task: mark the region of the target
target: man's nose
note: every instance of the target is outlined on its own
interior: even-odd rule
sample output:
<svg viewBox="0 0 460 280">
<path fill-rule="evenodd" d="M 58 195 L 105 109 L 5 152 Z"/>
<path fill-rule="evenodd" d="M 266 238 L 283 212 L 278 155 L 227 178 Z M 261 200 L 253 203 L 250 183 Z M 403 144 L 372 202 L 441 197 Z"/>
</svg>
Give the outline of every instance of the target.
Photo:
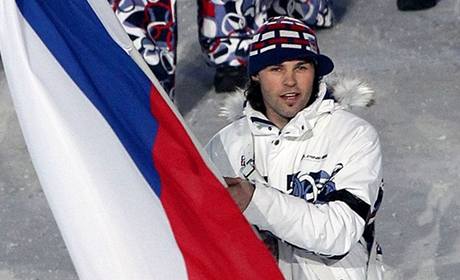
<svg viewBox="0 0 460 280">
<path fill-rule="evenodd" d="M 290 87 L 292 87 L 296 85 L 296 81 L 295 72 L 290 70 L 287 70 L 284 76 L 284 85 Z"/>
</svg>

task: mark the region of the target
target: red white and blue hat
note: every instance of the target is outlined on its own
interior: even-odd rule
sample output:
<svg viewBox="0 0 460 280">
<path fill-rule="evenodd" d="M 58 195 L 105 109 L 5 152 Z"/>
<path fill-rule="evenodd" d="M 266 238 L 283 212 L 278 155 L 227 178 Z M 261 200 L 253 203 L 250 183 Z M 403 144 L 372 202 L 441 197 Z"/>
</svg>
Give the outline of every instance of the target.
<svg viewBox="0 0 460 280">
<path fill-rule="evenodd" d="M 333 70 L 334 65 L 331 59 L 324 55 L 320 54 L 315 33 L 312 29 L 299 20 L 284 16 L 277 16 L 269 19 L 261 26 L 253 37 L 249 49 L 250 50 L 248 68 L 249 75 L 255 75 L 261 70 L 268 66 L 280 64 L 287 60 L 306 59 L 312 59 L 316 64 L 316 68 L 317 75 L 322 76 L 329 74 Z"/>
</svg>

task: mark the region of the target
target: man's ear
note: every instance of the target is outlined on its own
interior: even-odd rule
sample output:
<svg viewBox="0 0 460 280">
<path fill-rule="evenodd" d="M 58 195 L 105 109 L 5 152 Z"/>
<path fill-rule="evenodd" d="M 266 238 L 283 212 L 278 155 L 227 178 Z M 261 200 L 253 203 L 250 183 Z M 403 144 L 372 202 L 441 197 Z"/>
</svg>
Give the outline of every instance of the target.
<svg viewBox="0 0 460 280">
<path fill-rule="evenodd" d="M 259 82 L 260 81 L 258 73 L 257 75 L 252 75 L 251 78 L 253 81 Z"/>
</svg>

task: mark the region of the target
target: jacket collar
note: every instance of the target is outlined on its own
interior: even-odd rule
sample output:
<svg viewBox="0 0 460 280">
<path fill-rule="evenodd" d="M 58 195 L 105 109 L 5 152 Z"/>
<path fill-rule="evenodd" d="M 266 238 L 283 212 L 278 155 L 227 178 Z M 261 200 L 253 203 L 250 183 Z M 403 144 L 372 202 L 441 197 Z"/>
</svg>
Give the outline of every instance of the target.
<svg viewBox="0 0 460 280">
<path fill-rule="evenodd" d="M 318 119 L 323 115 L 334 111 L 337 107 L 333 99 L 326 98 L 327 92 L 327 87 L 325 83 L 321 83 L 318 96 L 313 103 L 298 113 L 295 117 L 291 119 L 281 131 L 262 113 L 253 109 L 248 103 L 244 110 L 244 114 L 249 124 L 250 129 L 254 135 L 281 135 L 287 138 L 299 138 L 299 137 L 311 135 L 311 129 L 315 126 Z"/>
</svg>

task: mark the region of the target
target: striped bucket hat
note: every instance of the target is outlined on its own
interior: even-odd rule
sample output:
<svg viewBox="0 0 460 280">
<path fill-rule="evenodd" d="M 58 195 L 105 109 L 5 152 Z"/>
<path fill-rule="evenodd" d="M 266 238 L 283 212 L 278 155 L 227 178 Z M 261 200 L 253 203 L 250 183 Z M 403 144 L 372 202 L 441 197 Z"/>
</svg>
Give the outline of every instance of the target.
<svg viewBox="0 0 460 280">
<path fill-rule="evenodd" d="M 249 75 L 254 75 L 267 66 L 280 64 L 285 61 L 300 59 L 310 59 L 315 62 L 317 75 L 322 76 L 329 74 L 333 70 L 334 65 L 331 59 L 324 55 L 320 54 L 315 33 L 312 29 L 299 20 L 284 16 L 277 16 L 269 19 L 261 26 L 253 37 L 252 41 L 249 47 L 250 52 L 249 56 L 248 71 Z"/>
</svg>

